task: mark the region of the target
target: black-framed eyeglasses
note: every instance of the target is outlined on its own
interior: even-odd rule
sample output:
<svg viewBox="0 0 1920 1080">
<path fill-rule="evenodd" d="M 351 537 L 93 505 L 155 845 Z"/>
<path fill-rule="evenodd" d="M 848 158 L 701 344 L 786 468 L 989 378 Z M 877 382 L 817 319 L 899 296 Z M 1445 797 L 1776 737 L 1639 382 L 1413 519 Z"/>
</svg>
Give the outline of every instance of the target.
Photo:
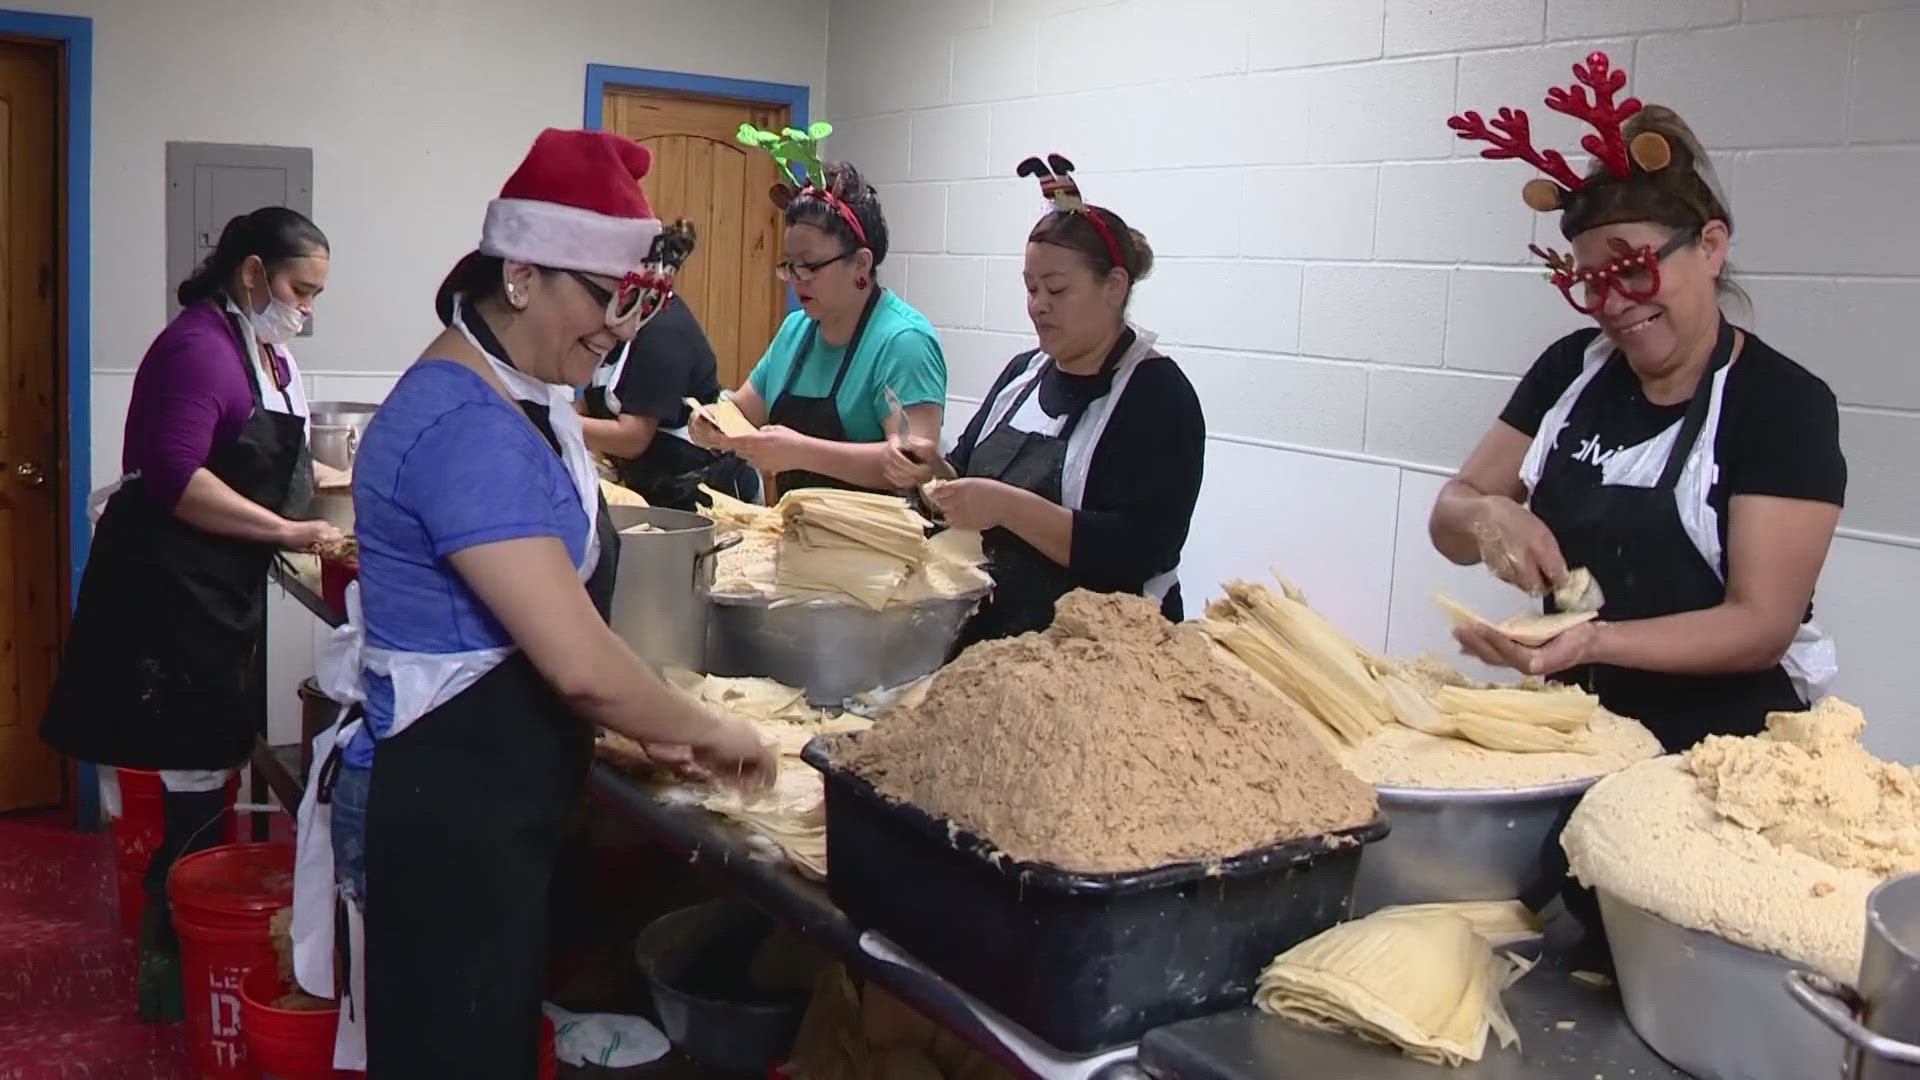
<svg viewBox="0 0 1920 1080">
<path fill-rule="evenodd" d="M 803 283 L 809 281 L 821 270 L 835 263 L 845 260 L 856 253 L 856 249 L 847 251 L 828 259 L 809 263 L 796 262 L 790 259 L 783 259 L 776 264 L 776 273 L 780 280 Z"/>
</svg>

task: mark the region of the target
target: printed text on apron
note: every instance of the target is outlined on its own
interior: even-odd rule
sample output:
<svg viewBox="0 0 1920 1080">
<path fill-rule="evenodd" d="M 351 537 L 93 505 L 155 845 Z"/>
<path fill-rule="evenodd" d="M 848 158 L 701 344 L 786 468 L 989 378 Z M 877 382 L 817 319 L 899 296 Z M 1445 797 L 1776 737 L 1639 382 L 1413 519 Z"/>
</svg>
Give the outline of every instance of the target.
<svg viewBox="0 0 1920 1080">
<path fill-rule="evenodd" d="M 1644 619 L 1713 607 L 1723 602 L 1727 591 L 1718 571 L 1704 560 L 1683 525 L 1674 495 L 1683 470 L 1698 444 L 1719 391 L 1717 377 L 1734 361 L 1736 340 L 1733 326 L 1723 321 L 1711 361 L 1688 407 L 1656 483 L 1646 487 L 1604 482 L 1596 489 L 1575 490 L 1565 477 L 1569 455 L 1547 455 L 1528 504 L 1554 534 L 1569 567 L 1587 566 L 1599 583 L 1607 602 L 1600 616 L 1611 622 Z M 1596 665 L 1562 677 L 1588 686 L 1609 710 L 1644 722 L 1670 752 L 1684 751 L 1708 734 L 1750 735 L 1762 730 L 1767 712 L 1805 708 L 1786 671 L 1778 666 L 1761 673 L 1690 677 Z M 1574 431 L 1588 430 L 1593 412 L 1608 406 L 1599 393 L 1584 393 L 1574 402 L 1565 427 Z M 1625 363 L 1616 352 L 1604 363 Z"/>
</svg>

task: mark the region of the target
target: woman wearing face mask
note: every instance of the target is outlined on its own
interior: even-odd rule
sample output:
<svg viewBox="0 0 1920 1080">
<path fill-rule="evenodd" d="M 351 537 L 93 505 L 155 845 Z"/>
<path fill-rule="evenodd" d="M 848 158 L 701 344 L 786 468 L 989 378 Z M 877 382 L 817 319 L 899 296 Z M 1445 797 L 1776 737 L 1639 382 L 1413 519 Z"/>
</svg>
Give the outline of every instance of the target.
<svg viewBox="0 0 1920 1080">
<path fill-rule="evenodd" d="M 1084 204 L 1064 157 L 1023 162 L 1020 175 L 1037 177 L 1052 209 L 1030 231 L 1023 274 L 1039 347 L 1012 358 L 947 460 L 959 478 L 934 486 L 928 498 L 950 526 L 982 530 L 996 585 L 993 595 L 964 627 L 958 646 L 1043 629 L 1052 622 L 1055 601 L 1073 589 L 1139 594 L 1156 600 L 1170 621 L 1184 618 L 1177 570 L 1204 472 L 1205 422 L 1197 396 L 1179 366 L 1154 348 L 1155 335 L 1130 325 L 1125 314 L 1134 286 L 1150 272 L 1153 257 L 1145 238 L 1108 209 Z M 915 458 L 932 448 L 904 448 Z"/>
<path fill-rule="evenodd" d="M 179 856 L 220 842 L 228 781 L 249 753 L 263 718 L 252 656 L 261 645 L 268 571 L 276 551 L 310 549 L 339 535 L 329 524 L 304 519 L 313 486 L 302 378 L 287 345 L 300 330 L 329 277 L 329 247 L 318 227 L 294 210 L 268 206 L 228 222 L 213 253 L 176 291 L 182 310 L 152 343 L 137 370 L 125 427 L 122 480 L 114 485 L 95 529 L 72 625 L 40 734 L 78 761 L 161 771 L 165 833 L 146 875 L 147 906 L 141 936 L 141 1015 L 176 1019 L 181 1011 L 177 948 L 165 895 L 166 875 Z"/>
<path fill-rule="evenodd" d="M 1613 100 L 1626 78 L 1596 52 L 1574 70 L 1582 85 L 1549 93 L 1548 105 L 1592 123 L 1605 152 L 1585 178 L 1545 154 L 1550 179 L 1530 182 L 1525 199 L 1536 211 L 1558 210 L 1572 256 L 1541 251 L 1569 304 L 1598 323 L 1550 346 L 1521 381 L 1504 412 L 1436 502 L 1429 527 L 1437 549 L 1458 564 L 1486 563 L 1498 576 L 1533 595 L 1549 594 L 1573 569 L 1586 568 L 1599 588 L 1599 617 L 1532 649 L 1482 627 L 1456 631 L 1465 650 L 1487 662 L 1589 686 L 1608 710 L 1644 721 L 1670 751 L 1685 750 L 1707 734 L 1756 734 L 1770 711 L 1798 711 L 1817 699 L 1836 673 L 1833 643 L 1812 619 L 1812 596 L 1843 504 L 1847 477 L 1834 395 L 1823 381 L 1729 320 L 1720 309 L 1733 221 L 1698 143 L 1680 117 L 1662 107 Z M 1453 120 L 1461 136 L 1499 143 L 1487 156 L 1512 156 L 1514 127 L 1500 120 L 1492 132 L 1471 113 Z"/>
<path fill-rule="evenodd" d="M 364 713 L 315 743 L 327 752 L 301 817 L 301 868 L 336 863 L 350 928 L 340 1067 L 356 1066 L 353 1023 L 365 1018 L 365 1064 L 371 1080 L 433 1076 L 517 1080 L 534 1075 L 545 957 L 547 892 L 564 820 L 581 799 L 597 724 L 643 743 L 661 759 L 752 789 L 770 780 L 775 761 L 750 724 L 716 715 L 666 684 L 607 627 L 619 539 L 610 526 L 573 395 L 658 306 L 669 285 L 655 242 L 661 232 L 638 183 L 651 164 L 648 150 L 612 132 L 546 130 L 488 210 L 479 249 L 461 260 L 441 287 L 435 309 L 446 326 L 396 384 L 367 429 L 356 457 L 354 492 L 360 571 L 349 600 L 350 619 L 326 652 L 330 693 L 344 664 L 348 698 L 363 696 Z M 295 973 L 310 993 L 332 995 L 332 891 L 296 880 Z M 364 915 L 364 964 L 354 955 Z"/>
<path fill-rule="evenodd" d="M 777 272 L 790 284 L 802 310 L 790 314 L 732 401 L 759 430 L 750 436 L 728 439 L 701 416 L 691 422 L 696 444 L 733 451 L 776 480 L 773 497 L 802 486 L 894 491 L 910 487 L 917 468 L 888 438 L 889 390 L 899 399 L 911 432 L 940 432 L 946 395 L 946 365 L 936 333 L 926 318 L 878 281 L 878 269 L 888 253 L 888 229 L 878 198 L 851 163 L 831 163 L 797 191 L 777 185 L 774 200 L 785 208 L 784 255 Z"/>
</svg>

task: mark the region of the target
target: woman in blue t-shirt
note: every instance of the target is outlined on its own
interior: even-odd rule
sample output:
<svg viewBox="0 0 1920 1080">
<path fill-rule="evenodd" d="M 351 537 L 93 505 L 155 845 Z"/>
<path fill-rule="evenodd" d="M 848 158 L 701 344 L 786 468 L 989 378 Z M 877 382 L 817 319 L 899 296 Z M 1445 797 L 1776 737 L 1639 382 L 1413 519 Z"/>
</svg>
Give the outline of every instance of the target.
<svg viewBox="0 0 1920 1080">
<path fill-rule="evenodd" d="M 784 202 L 784 256 L 776 270 L 791 286 L 802 309 L 789 315 L 743 385 L 731 399 L 759 431 L 731 440 L 698 415 L 690 428 L 696 444 L 733 451 L 775 479 L 773 498 L 797 488 L 820 486 L 889 492 L 913 487 L 916 466 L 888 441 L 889 389 L 899 401 L 912 432 L 938 439 L 947 389 L 946 365 L 936 333 L 926 318 L 878 281 L 877 269 L 888 253 L 888 229 L 878 198 L 851 163 L 826 165 L 822 180 L 793 191 L 776 186 L 776 202 Z"/>
<path fill-rule="evenodd" d="M 364 633 L 357 661 L 366 715 L 339 732 L 339 760 L 321 765 L 320 799 L 330 794 L 341 890 L 364 919 L 365 959 L 347 970 L 365 985 L 364 1013 L 368 1077 L 521 1078 L 535 1074 L 546 939 L 546 897 L 562 825 L 581 797 L 597 726 L 638 741 L 659 762 L 691 766 L 751 790 L 770 779 L 776 763 L 750 724 L 718 716 L 669 686 L 606 625 L 617 547 L 572 399 L 610 352 L 656 310 L 670 283 L 654 253 L 660 230 L 638 185 L 651 159 L 644 147 L 608 132 L 547 130 L 488 210 L 479 250 L 460 261 L 439 292 L 437 311 L 447 326 L 399 381 L 366 430 L 353 467 L 360 572 L 345 641 Z"/>
</svg>

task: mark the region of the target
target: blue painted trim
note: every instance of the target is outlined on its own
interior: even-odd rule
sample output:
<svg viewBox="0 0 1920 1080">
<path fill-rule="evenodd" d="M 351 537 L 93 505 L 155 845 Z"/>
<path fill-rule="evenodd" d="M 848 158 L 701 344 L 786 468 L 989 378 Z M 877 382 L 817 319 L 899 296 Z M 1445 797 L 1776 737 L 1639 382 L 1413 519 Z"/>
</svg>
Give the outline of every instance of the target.
<svg viewBox="0 0 1920 1080">
<path fill-rule="evenodd" d="M 584 128 L 599 129 L 603 124 L 603 104 L 606 88 L 621 86 L 671 91 L 786 105 L 789 110 L 789 124 L 803 129 L 810 121 L 809 108 L 810 90 L 805 86 L 601 64 L 588 64 L 584 105 Z M 798 310 L 797 300 L 789 287 L 786 291 L 788 312 Z"/>
<path fill-rule="evenodd" d="M 91 19 L 0 9 L 0 34 L 54 41 L 63 46 L 65 83 L 66 225 L 66 338 L 67 466 L 68 474 L 70 603 L 77 596 L 91 535 L 85 509 L 91 480 L 90 441 L 91 306 L 90 299 L 90 229 L 93 26 Z M 101 820 L 95 771 L 89 763 L 78 764 L 77 824 L 80 829 L 97 828 Z"/>
</svg>

